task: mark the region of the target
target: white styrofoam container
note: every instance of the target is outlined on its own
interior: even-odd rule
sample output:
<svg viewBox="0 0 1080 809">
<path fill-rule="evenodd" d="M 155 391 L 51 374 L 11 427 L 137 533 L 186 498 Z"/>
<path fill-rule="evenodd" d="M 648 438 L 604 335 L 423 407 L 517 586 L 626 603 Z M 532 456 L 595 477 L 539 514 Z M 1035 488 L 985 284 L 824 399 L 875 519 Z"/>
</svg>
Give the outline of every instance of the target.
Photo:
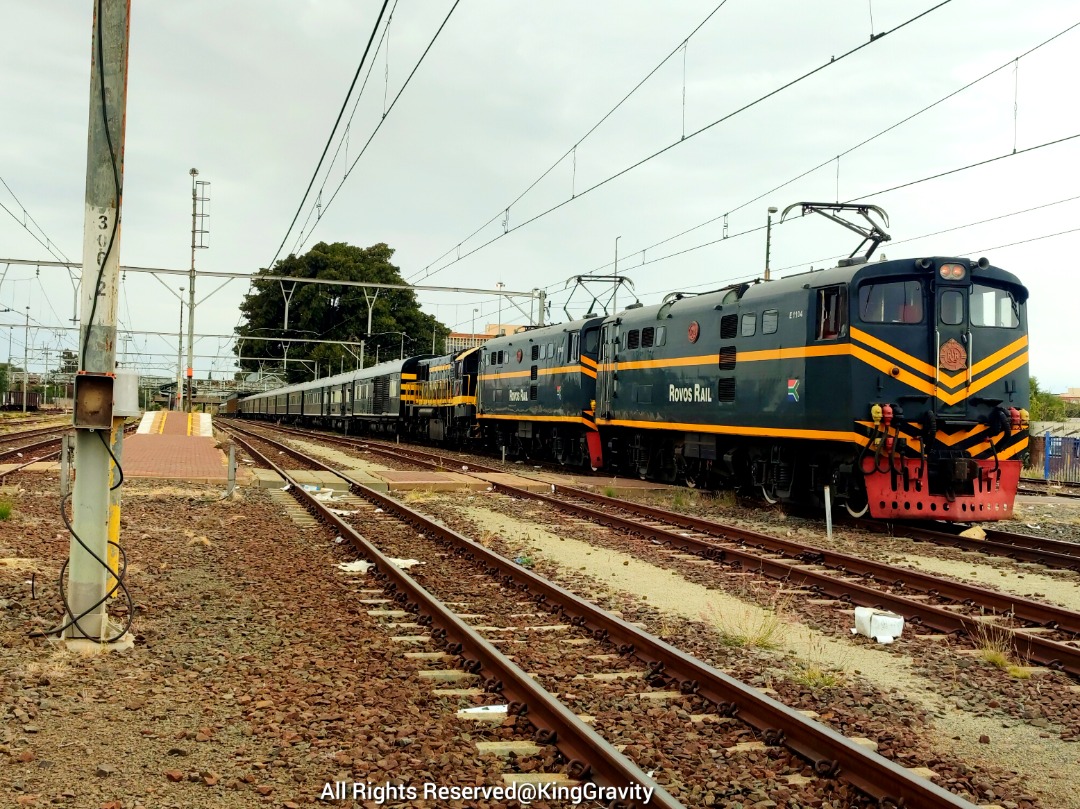
<svg viewBox="0 0 1080 809">
<path fill-rule="evenodd" d="M 855 628 L 850 631 L 854 634 L 860 634 L 880 643 L 886 644 L 891 643 L 902 634 L 904 623 L 904 618 L 898 614 L 869 607 L 855 607 L 854 612 Z"/>
</svg>

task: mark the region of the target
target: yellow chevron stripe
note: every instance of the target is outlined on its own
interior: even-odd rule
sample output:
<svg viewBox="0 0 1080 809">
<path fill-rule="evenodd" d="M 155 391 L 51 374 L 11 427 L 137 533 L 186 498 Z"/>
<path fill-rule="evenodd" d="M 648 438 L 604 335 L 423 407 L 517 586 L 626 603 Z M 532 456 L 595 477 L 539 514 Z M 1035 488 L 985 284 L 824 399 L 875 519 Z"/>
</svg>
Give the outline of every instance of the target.
<svg viewBox="0 0 1080 809">
<path fill-rule="evenodd" d="M 893 363 L 858 346 L 852 345 L 852 354 L 858 359 L 890 376 L 892 375 Z M 921 392 L 930 396 L 934 395 L 934 384 L 916 376 L 910 372 L 901 368 L 895 378 Z"/>
<path fill-rule="evenodd" d="M 1012 457 L 1028 447 L 1029 441 L 1028 437 L 1024 437 L 1014 445 L 998 452 L 998 458 L 1002 460 L 1008 459 Z"/>
<path fill-rule="evenodd" d="M 909 354 L 900 350 L 894 346 L 855 327 L 850 327 L 850 333 L 853 338 L 883 353 L 893 359 L 907 365 L 911 368 L 931 378 L 935 377 L 935 370 L 933 366 Z"/>
<path fill-rule="evenodd" d="M 598 367 L 596 361 L 582 354 L 579 358 L 581 363 L 586 365 L 594 369 Z"/>
<path fill-rule="evenodd" d="M 950 405 L 954 404 L 978 392 L 1009 373 L 1027 364 L 1028 356 L 1026 350 L 1024 353 L 1007 363 L 998 367 L 994 372 L 986 374 L 976 381 L 969 388 L 964 388 L 954 393 L 947 393 L 939 390 L 936 395 L 940 400 Z"/>
</svg>

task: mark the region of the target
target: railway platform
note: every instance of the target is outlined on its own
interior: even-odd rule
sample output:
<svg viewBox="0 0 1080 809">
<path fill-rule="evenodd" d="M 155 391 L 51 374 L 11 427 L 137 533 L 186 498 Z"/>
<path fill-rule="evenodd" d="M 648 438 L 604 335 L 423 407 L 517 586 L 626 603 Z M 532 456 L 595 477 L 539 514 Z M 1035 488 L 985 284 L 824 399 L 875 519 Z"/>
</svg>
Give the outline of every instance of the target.
<svg viewBox="0 0 1080 809">
<path fill-rule="evenodd" d="M 153 411 L 145 413 L 137 432 L 125 439 L 121 461 L 125 477 L 173 480 L 197 483 L 215 483 L 228 481 L 228 462 L 226 454 L 218 447 L 213 435 L 212 419 L 209 414 L 168 411 Z"/>
</svg>

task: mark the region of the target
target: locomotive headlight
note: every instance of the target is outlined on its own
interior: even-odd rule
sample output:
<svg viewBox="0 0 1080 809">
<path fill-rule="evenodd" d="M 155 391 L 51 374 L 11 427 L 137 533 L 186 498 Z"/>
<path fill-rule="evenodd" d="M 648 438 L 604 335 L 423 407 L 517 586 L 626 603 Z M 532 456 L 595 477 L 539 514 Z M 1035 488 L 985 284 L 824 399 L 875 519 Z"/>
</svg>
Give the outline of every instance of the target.
<svg viewBox="0 0 1080 809">
<path fill-rule="evenodd" d="M 939 274 L 943 279 L 956 280 L 961 280 L 965 278 L 966 274 L 966 270 L 962 265 L 956 264 L 943 264 L 939 269 Z"/>
</svg>

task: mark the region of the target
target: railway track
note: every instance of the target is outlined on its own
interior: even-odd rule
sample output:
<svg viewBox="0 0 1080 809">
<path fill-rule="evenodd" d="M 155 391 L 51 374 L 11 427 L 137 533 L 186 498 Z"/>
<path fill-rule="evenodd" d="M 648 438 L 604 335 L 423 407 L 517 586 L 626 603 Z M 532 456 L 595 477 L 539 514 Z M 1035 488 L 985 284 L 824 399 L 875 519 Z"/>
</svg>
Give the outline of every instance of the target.
<svg viewBox="0 0 1080 809">
<path fill-rule="evenodd" d="M 988 528 L 984 528 L 985 539 L 978 539 L 961 536 L 960 532 L 966 527 L 935 523 L 935 529 L 919 523 L 903 522 L 888 524 L 874 523 L 863 520 L 857 524 L 864 529 L 880 532 L 890 532 L 894 535 L 962 550 L 1000 556 L 1023 562 L 1039 564 L 1056 569 L 1080 571 L 1080 543 L 1076 543 Z"/>
<path fill-rule="evenodd" d="M 21 443 L 29 439 L 41 438 L 46 436 L 55 437 L 73 429 L 69 423 L 41 428 L 10 433 L 0 434 L 0 460 L 9 455 L 21 452 L 32 451 L 42 443 L 38 442 L 25 445 Z"/>
<path fill-rule="evenodd" d="M 810 780 L 828 793 L 834 775 L 882 805 L 969 806 L 965 801 L 843 736 L 667 644 L 450 529 L 333 470 L 363 502 L 351 502 L 345 507 L 359 512 L 346 518 L 318 501 L 250 443 L 259 441 L 308 465 L 330 468 L 284 444 L 232 423 L 227 429 L 256 456 L 293 484 L 290 489 L 307 507 L 351 541 L 362 555 L 374 561 L 401 606 L 417 614 L 416 624 L 433 627 L 432 636 L 444 643 L 468 673 L 479 675 L 516 709 L 523 704 L 540 740 L 554 743 L 570 763 L 571 776 L 591 772 L 600 783 L 648 783 L 645 776 L 573 713 L 595 711 L 599 726 L 609 713 L 612 684 L 643 680 L 666 699 L 700 700 L 708 706 L 718 735 L 732 744 L 774 748 L 769 766 L 798 777 L 789 782 L 806 784 L 804 759 L 812 764 Z M 443 546 L 422 570 L 426 582 L 466 609 L 476 609 L 486 622 L 499 606 L 493 604 L 492 579 L 529 607 L 532 615 L 516 614 L 517 619 L 540 618 L 578 629 L 581 644 L 602 643 L 603 654 L 576 655 L 573 644 L 558 647 L 554 671 L 542 667 L 552 665 L 552 651 L 543 640 L 544 631 L 525 629 L 531 641 L 514 647 L 515 660 L 522 659 L 536 678 L 565 688 L 569 675 L 574 695 L 573 711 L 495 650 L 495 645 L 394 566 L 348 523 L 350 517 L 393 550 L 414 555 L 431 552 L 426 543 L 416 543 L 416 530 Z M 487 628 L 486 632 L 505 638 L 506 627 Z M 619 661 L 621 671 L 597 671 L 597 665 L 612 666 Z M 678 745 L 687 732 L 685 728 L 672 730 Z M 402 536 L 394 526 L 403 519 L 409 527 Z M 666 772 L 673 784 L 688 775 Z M 478 579 L 485 585 L 473 592 L 468 585 Z M 773 758 L 785 747 L 792 759 Z M 649 745 L 663 745 L 659 732 Z M 512 610 L 501 617 L 515 619 Z M 656 724 L 655 717 L 640 720 Z"/>
<path fill-rule="evenodd" d="M 1018 493 L 1023 494 L 1061 497 L 1074 499 L 1080 497 L 1080 482 L 1053 480 L 1048 480 L 1041 478 L 1035 478 L 1021 477 Z"/>
<path fill-rule="evenodd" d="M 35 463 L 52 460 L 59 457 L 61 451 L 59 447 L 53 449 L 52 445 L 59 443 L 63 435 L 71 430 L 70 424 L 60 428 L 49 428 L 32 432 L 37 436 L 45 435 L 50 436 L 30 444 L 5 448 L 0 445 L 0 462 L 13 460 L 22 461 L 0 475 L 0 483 L 8 476 L 20 472 Z M 125 434 L 129 435 L 137 429 L 139 421 L 133 420 L 125 424 Z M 19 437 L 23 438 L 27 437 L 27 433 L 22 433 Z M 6 436 L 0 436 L 1 441 Z M 26 458 L 29 454 L 33 457 Z"/>
<path fill-rule="evenodd" d="M 994 631 L 1006 635 L 1019 658 L 1080 676 L 1080 614 L 1052 605 L 885 564 L 745 529 L 634 503 L 567 486 L 553 485 L 551 494 L 540 494 L 505 484 L 495 484 L 495 489 L 516 497 L 539 500 L 555 509 L 728 566 L 761 574 L 816 593 L 856 605 L 886 608 L 905 616 L 908 621 L 942 632 L 977 638 L 985 630 L 983 623 L 994 621 Z M 428 468 L 460 469 L 460 461 L 427 451 L 333 436 L 332 443 L 344 444 Z M 1010 555 L 1021 556 L 1030 551 L 1033 560 L 1048 558 L 1048 551 L 1009 546 Z M 981 541 L 955 537 L 913 527 L 912 534 L 924 530 L 926 538 L 953 539 L 980 545 Z M 505 471 L 494 467 L 471 463 L 468 470 L 479 472 Z M 1078 558 L 1062 556 L 1061 567 L 1076 567 Z"/>
</svg>

